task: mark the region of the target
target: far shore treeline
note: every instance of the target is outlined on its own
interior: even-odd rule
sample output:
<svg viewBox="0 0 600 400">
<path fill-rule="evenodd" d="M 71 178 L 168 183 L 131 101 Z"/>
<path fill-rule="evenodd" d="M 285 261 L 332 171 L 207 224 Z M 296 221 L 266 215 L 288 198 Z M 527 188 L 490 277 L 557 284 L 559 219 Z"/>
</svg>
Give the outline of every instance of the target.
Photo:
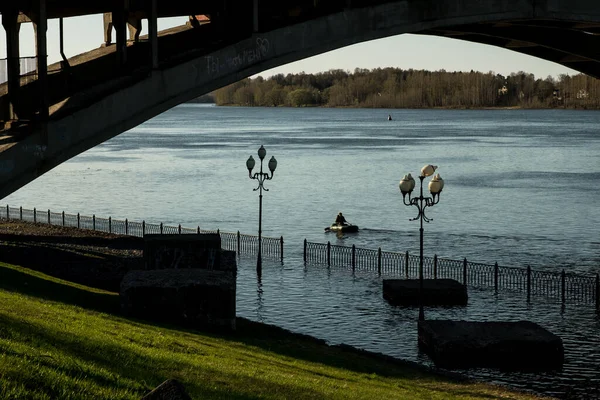
<svg viewBox="0 0 600 400">
<path fill-rule="evenodd" d="M 332 107 L 415 108 L 476 108 L 499 107 L 600 109 L 600 80 L 581 74 L 571 76 L 563 74 L 556 78 L 536 79 L 533 74 L 518 72 L 505 76 L 491 72 L 458 72 L 434 71 L 391 68 L 357 69 L 353 72 L 337 69 L 315 74 L 279 74 L 265 79 L 260 76 L 253 79 L 248 78 L 222 88 L 195 101 L 213 101 L 218 105 L 259 106 L 273 107 L 280 106 L 303 107 L 311 106 Z"/>
</svg>

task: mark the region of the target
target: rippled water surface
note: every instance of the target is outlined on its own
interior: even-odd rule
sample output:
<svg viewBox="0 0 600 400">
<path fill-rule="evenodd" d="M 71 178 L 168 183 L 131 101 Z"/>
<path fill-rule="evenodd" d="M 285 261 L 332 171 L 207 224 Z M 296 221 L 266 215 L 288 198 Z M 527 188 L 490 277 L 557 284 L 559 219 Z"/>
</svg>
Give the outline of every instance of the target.
<svg viewBox="0 0 600 400">
<path fill-rule="evenodd" d="M 409 222 L 417 209 L 404 206 L 396 184 L 408 171 L 417 176 L 422 165 L 435 163 L 446 183 L 439 204 L 427 211 L 433 222 L 425 225 L 425 254 L 509 266 L 530 266 L 535 269 L 593 274 L 600 272 L 600 188 L 600 112 L 553 110 L 495 110 L 463 111 L 433 110 L 230 108 L 182 105 L 70 160 L 3 200 L 12 206 L 121 218 L 256 234 L 258 223 L 258 195 L 245 167 L 246 159 L 264 143 L 268 158 L 274 154 L 279 164 L 263 198 L 263 236 L 285 237 L 285 262 L 266 262 L 261 282 L 257 281 L 253 260 L 241 257 L 238 278 L 238 314 L 329 340 L 428 364 L 428 358 L 418 352 L 416 340 L 416 309 L 391 307 L 382 298 L 381 281 L 384 277 L 338 268 L 302 264 L 302 239 L 419 254 L 418 222 Z M 558 335 L 565 341 L 566 363 L 563 371 L 542 374 L 502 373 L 480 369 L 463 372 L 469 375 L 563 397 L 574 391 L 577 397 L 597 393 L 600 382 L 600 322 L 591 305 L 561 305 L 535 297 L 529 304 L 522 295 L 470 288 L 468 307 L 427 309 L 426 318 L 477 320 L 534 320 Z M 339 211 L 362 229 L 358 234 L 339 237 L 323 232 Z"/>
<path fill-rule="evenodd" d="M 261 280 L 257 280 L 254 259 L 242 258 L 238 275 L 238 314 L 260 321 L 284 327 L 291 330 L 325 339 L 333 344 L 345 343 L 360 348 L 433 366 L 428 357 L 417 350 L 417 327 L 418 309 L 411 307 L 391 307 L 382 297 L 382 279 L 375 274 L 355 272 L 345 268 L 329 268 L 325 265 L 308 265 L 302 269 L 301 259 L 287 261 L 283 264 L 271 262 L 264 266 Z M 557 397 L 579 399 L 600 397 L 600 322 L 592 307 L 565 307 L 536 297 L 528 304 L 525 295 L 512 292 L 501 292 L 496 296 L 492 290 L 469 288 L 469 304 L 465 307 L 425 307 L 426 319 L 444 319 L 478 321 L 534 321 L 562 338 L 565 350 L 565 363 L 562 370 L 542 373 L 504 372 L 483 368 L 458 371 L 470 377 Z"/>
</svg>

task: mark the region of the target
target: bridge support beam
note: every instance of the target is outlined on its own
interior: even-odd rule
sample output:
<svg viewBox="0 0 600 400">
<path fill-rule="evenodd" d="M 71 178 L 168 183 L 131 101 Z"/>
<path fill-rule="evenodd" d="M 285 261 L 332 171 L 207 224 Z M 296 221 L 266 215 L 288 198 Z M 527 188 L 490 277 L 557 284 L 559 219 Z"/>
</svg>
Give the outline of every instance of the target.
<svg viewBox="0 0 600 400">
<path fill-rule="evenodd" d="M 259 0 L 253 0 L 253 32 L 259 32 L 260 27 L 259 20 Z"/>
<path fill-rule="evenodd" d="M 157 18 L 157 0 L 150 0 L 149 7 L 147 12 L 148 18 L 148 36 L 150 47 L 150 61 L 152 70 L 158 68 L 158 38 Z"/>
<path fill-rule="evenodd" d="M 32 19 L 34 24 L 36 53 L 37 60 L 38 90 L 38 116 L 40 121 L 45 122 L 48 120 L 49 112 L 48 76 L 48 64 L 47 41 L 47 25 L 46 0 L 38 0 L 37 3 L 36 15 Z"/>
<path fill-rule="evenodd" d="M 128 2 L 124 0 L 124 7 L 116 10 L 112 14 L 112 23 L 115 29 L 116 33 L 116 42 L 117 64 L 120 66 L 124 66 L 127 61 L 127 28 L 126 24 L 127 20 L 128 9 L 124 8 Z"/>
<path fill-rule="evenodd" d="M 129 14 L 127 8 L 125 8 L 127 27 L 129 34 L 129 40 L 134 42 L 138 42 L 142 29 L 142 18 L 135 14 Z M 113 12 L 103 14 L 104 45 L 104 46 L 108 46 L 112 44 L 112 31 L 113 27 L 117 29 L 113 22 Z M 149 9 L 147 12 L 149 13 Z"/>
<path fill-rule="evenodd" d="M 20 56 L 19 49 L 20 45 L 19 40 L 20 23 L 18 21 L 18 10 L 3 10 L 2 19 L 2 24 L 6 32 L 7 66 L 8 80 L 7 84 L 8 88 L 8 101 L 7 108 L 2 111 L 8 121 L 17 119 L 17 112 L 19 103 L 20 79 Z"/>
</svg>

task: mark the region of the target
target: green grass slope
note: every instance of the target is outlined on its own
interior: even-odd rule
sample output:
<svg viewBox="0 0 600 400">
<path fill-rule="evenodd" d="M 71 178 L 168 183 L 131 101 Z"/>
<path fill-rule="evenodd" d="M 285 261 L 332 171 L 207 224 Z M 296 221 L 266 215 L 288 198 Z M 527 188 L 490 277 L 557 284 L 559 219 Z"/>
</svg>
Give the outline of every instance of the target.
<svg viewBox="0 0 600 400">
<path fill-rule="evenodd" d="M 489 385 L 458 382 L 363 354 L 329 346 L 317 340 L 292 334 L 286 331 L 240 319 L 237 332 L 229 334 L 204 333 L 127 319 L 118 315 L 118 295 L 66 282 L 21 267 L 0 263 L 0 399 L 139 399 L 165 380 L 171 378 L 180 381 L 193 399 L 526 399 L 536 398 Z"/>
</svg>

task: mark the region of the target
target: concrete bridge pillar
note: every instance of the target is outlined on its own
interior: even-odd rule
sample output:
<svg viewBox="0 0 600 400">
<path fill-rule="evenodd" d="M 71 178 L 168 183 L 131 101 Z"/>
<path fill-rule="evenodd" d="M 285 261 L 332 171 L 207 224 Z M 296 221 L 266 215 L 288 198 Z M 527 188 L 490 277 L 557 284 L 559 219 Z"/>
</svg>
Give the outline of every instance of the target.
<svg viewBox="0 0 600 400">
<path fill-rule="evenodd" d="M 127 20 L 127 27 L 129 34 L 129 40 L 135 42 L 139 42 L 139 37 L 141 33 L 142 29 L 142 18 L 136 15 L 128 15 Z M 113 28 L 117 29 L 113 22 L 113 13 L 103 13 L 104 39 L 104 46 L 108 46 L 112 44 L 112 32 Z M 152 6 L 152 2 L 157 0 L 151 0 L 149 7 L 148 14 Z"/>
<path fill-rule="evenodd" d="M 48 78 L 48 64 L 47 41 L 47 25 L 46 0 L 38 0 L 37 3 L 36 15 L 31 16 L 34 25 L 36 54 L 37 62 L 37 76 L 39 93 L 38 116 L 41 121 L 47 121 L 49 114 Z"/>
<path fill-rule="evenodd" d="M 127 63 L 127 30 L 129 34 L 129 39 L 133 42 L 139 42 L 139 38 L 142 30 L 142 17 L 138 14 L 129 13 L 129 0 L 124 0 L 122 8 L 115 9 L 112 13 L 103 13 L 104 37 L 104 46 L 108 46 L 112 44 L 112 30 L 115 29 L 116 33 L 116 48 L 118 65 L 122 66 Z M 147 12 L 149 16 L 154 9 L 155 18 L 154 19 L 155 25 L 148 28 L 157 31 L 156 22 L 157 17 L 156 6 L 156 0 L 150 0 Z M 152 34 L 150 34 L 150 39 L 152 44 Z M 149 21 L 152 19 L 149 17 Z"/>
<path fill-rule="evenodd" d="M 157 0 L 150 0 L 148 6 L 147 14 L 148 18 L 148 37 L 150 44 L 150 60 L 152 69 L 158 69 L 158 41 L 157 36 L 158 32 L 157 27 Z"/>
<path fill-rule="evenodd" d="M 253 0 L 253 32 L 259 32 L 260 27 L 259 10 L 259 0 Z"/>
<path fill-rule="evenodd" d="M 20 79 L 20 67 L 19 38 L 20 24 L 18 21 L 18 9 L 2 9 L 2 24 L 6 32 L 7 65 L 8 79 L 8 103 L 5 110 L 1 110 L 4 115 L 4 119 L 11 120 L 17 119 L 17 112 L 19 103 Z"/>
<path fill-rule="evenodd" d="M 127 61 L 127 26 L 129 19 L 129 0 L 121 0 L 122 7 L 119 7 L 112 12 L 103 14 L 104 36 L 104 46 L 108 46 L 112 44 L 112 30 L 115 29 L 116 33 L 116 46 L 117 64 L 120 66 L 124 66 Z M 139 35 L 141 31 L 141 19 L 137 18 L 132 19 L 134 26 L 129 29 L 130 36 L 132 35 L 131 39 L 135 41 L 139 41 Z"/>
<path fill-rule="evenodd" d="M 122 8 L 122 9 L 115 10 L 112 14 L 112 23 L 115 29 L 116 33 L 116 44 L 117 62 L 119 66 L 125 65 L 127 61 L 127 49 L 126 26 L 126 17 L 128 13 L 127 9 Z"/>
</svg>

